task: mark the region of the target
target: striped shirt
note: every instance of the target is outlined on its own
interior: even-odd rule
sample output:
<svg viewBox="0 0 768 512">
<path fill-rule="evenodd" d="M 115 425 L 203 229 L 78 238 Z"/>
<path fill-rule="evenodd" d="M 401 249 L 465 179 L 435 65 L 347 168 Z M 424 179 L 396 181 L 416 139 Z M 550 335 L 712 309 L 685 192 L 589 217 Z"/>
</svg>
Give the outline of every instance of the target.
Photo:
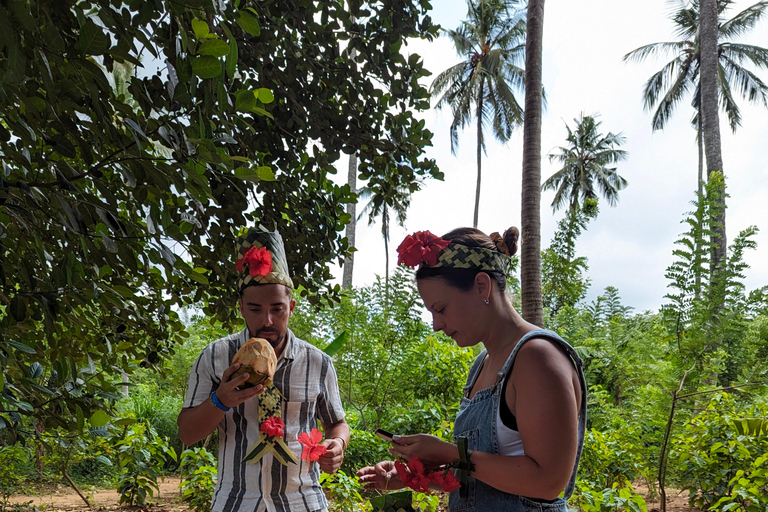
<svg viewBox="0 0 768 512">
<path fill-rule="evenodd" d="M 215 512 L 251 512 L 316 511 L 328 505 L 319 482 L 320 470 L 317 463 L 312 463 L 308 473 L 307 462 L 300 459 L 303 447 L 297 440 L 299 435 L 316 427 L 318 419 L 325 424 L 332 424 L 344 419 L 335 369 L 329 356 L 317 348 L 298 338 L 289 330 L 285 348 L 279 359 L 273 382 L 285 398 L 282 404 L 282 418 L 286 426 L 284 440 L 299 460 L 298 464 L 281 465 L 269 452 L 256 463 L 241 463 L 243 458 L 259 436 L 258 395 L 228 411 L 219 424 L 218 482 L 214 491 L 211 509 Z M 240 332 L 218 340 L 208 345 L 198 358 L 190 374 L 184 408 L 194 407 L 203 403 L 220 384 L 224 371 L 239 348 L 248 338 L 247 328 Z"/>
</svg>

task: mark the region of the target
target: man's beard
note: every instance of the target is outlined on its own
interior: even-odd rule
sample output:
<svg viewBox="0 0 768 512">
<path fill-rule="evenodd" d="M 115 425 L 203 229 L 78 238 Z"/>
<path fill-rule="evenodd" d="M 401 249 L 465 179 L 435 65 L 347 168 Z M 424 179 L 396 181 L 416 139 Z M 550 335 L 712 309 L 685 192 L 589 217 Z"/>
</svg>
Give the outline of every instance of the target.
<svg viewBox="0 0 768 512">
<path fill-rule="evenodd" d="M 259 337 L 267 340 L 273 348 L 277 348 L 282 342 L 286 338 L 287 333 L 280 333 L 280 331 L 274 328 L 262 328 L 255 333 L 253 337 Z"/>
</svg>

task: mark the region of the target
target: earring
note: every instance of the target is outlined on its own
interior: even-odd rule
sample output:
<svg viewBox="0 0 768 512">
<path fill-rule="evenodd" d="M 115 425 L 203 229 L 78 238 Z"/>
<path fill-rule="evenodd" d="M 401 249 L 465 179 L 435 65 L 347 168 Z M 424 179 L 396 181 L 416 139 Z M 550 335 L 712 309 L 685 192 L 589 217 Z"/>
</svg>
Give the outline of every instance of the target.
<svg viewBox="0 0 768 512">
<path fill-rule="evenodd" d="M 483 300 L 486 305 L 488 305 L 490 304 L 490 302 L 489 298 L 486 298 L 484 299 Z"/>
</svg>

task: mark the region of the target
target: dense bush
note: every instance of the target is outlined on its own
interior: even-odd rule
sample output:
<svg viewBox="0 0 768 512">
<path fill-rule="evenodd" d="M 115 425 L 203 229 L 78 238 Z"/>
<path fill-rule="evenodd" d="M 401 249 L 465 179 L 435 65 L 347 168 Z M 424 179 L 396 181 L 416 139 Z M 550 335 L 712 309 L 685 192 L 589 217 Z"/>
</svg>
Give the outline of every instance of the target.
<svg viewBox="0 0 768 512">
<path fill-rule="evenodd" d="M 760 404 L 748 405 L 740 404 L 733 395 L 726 393 L 716 393 L 700 413 L 686 423 L 682 432 L 675 441 L 672 457 L 678 468 L 680 486 L 689 491 L 691 504 L 702 509 L 749 511 L 752 503 L 764 507 L 767 501 L 768 491 L 765 456 L 768 452 L 768 434 L 759 427 L 751 430 L 741 425 L 746 418 L 758 418 L 768 418 L 768 407 Z"/>
<path fill-rule="evenodd" d="M 194 511 L 203 512 L 210 509 L 216 482 L 217 470 L 216 461 L 213 455 L 204 448 L 185 449 L 180 455 L 180 470 L 182 480 L 180 484 L 183 498 Z"/>
</svg>

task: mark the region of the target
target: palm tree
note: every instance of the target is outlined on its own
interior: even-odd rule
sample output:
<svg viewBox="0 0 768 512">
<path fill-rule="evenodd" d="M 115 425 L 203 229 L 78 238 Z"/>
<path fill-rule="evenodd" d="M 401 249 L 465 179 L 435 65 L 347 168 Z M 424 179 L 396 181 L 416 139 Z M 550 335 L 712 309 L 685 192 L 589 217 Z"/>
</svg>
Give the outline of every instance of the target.
<svg viewBox="0 0 768 512">
<path fill-rule="evenodd" d="M 701 184 L 703 179 L 703 158 L 701 110 L 701 93 L 699 80 L 700 66 L 700 0 L 692 0 L 673 12 L 671 16 L 680 40 L 645 45 L 625 55 L 624 60 L 642 61 L 652 55 L 664 55 L 672 51 L 675 56 L 647 81 L 644 88 L 644 108 L 649 111 L 656 107 L 651 124 L 654 130 L 663 129 L 680 101 L 691 91 L 694 111 L 692 123 L 697 130 L 699 147 L 699 191 L 702 192 Z M 768 1 L 761 1 L 745 9 L 729 20 L 719 18 L 733 2 L 729 0 L 717 0 L 717 86 L 720 104 L 728 118 L 731 129 L 735 131 L 741 122 L 741 113 L 733 95 L 734 88 L 744 99 L 768 106 L 768 86 L 743 64 L 748 61 L 758 68 L 768 68 L 768 49 L 757 46 L 731 42 L 733 38 L 744 34 L 754 27 L 766 13 Z"/>
<path fill-rule="evenodd" d="M 381 217 L 382 225 L 381 230 L 385 248 L 385 282 L 388 291 L 389 267 L 389 253 L 390 227 L 391 221 L 390 217 L 393 213 L 400 227 L 404 225 L 410 203 L 412 193 L 420 189 L 421 183 L 416 180 L 407 186 L 391 177 L 393 169 L 389 168 L 382 175 L 378 176 L 375 181 L 371 181 L 364 187 L 359 190 L 359 197 L 364 200 L 368 200 L 357 219 L 360 220 L 367 212 L 370 225 L 374 223 L 377 217 Z"/>
<path fill-rule="evenodd" d="M 522 90 L 524 86 L 524 71 L 520 66 L 525 46 L 525 27 L 524 10 L 515 10 L 516 0 L 468 0 L 468 19 L 462 22 L 458 29 L 443 32 L 452 40 L 457 52 L 464 60 L 439 74 L 432 83 L 431 95 L 440 98 L 435 106 L 439 109 L 447 105 L 451 106 L 453 117 L 450 132 L 452 153 L 456 154 L 459 143 L 459 130 L 470 124 L 475 120 L 477 124 L 477 180 L 473 226 L 477 228 L 481 182 L 481 164 L 482 154 L 485 150 L 484 128 L 490 126 L 496 139 L 503 143 L 509 140 L 514 127 L 522 125 L 523 111 L 513 93 L 513 89 Z"/>
<path fill-rule="evenodd" d="M 567 205 L 570 211 L 579 211 L 581 203 L 589 199 L 597 199 L 598 192 L 606 199 L 611 206 L 615 206 L 618 200 L 618 192 L 626 187 L 627 181 L 617 173 L 617 169 L 612 165 L 627 158 L 627 152 L 618 148 L 627 140 L 622 135 L 609 132 L 604 135 L 599 132 L 600 122 L 595 120 L 595 116 L 582 116 L 574 120 L 577 126 L 573 131 L 566 123 L 568 147 L 558 147 L 559 153 L 548 155 L 550 160 L 562 163 L 563 167 L 543 183 L 542 190 L 557 190 L 551 205 L 554 212 Z"/>
<path fill-rule="evenodd" d="M 525 108 L 523 157 L 522 168 L 521 213 L 521 289 L 522 315 L 524 319 L 538 326 L 543 326 L 543 308 L 541 270 L 541 229 L 540 214 L 541 192 L 541 128 L 543 104 L 542 61 L 544 0 L 529 0 L 527 12 L 527 23 L 525 62 Z"/>
<path fill-rule="evenodd" d="M 702 120 L 702 138 L 705 146 L 708 179 L 716 172 L 723 173 L 723 168 L 719 122 L 718 101 L 718 21 L 717 0 L 701 0 L 701 22 L 700 26 L 701 56 L 700 60 L 701 78 L 701 101 L 700 116 Z M 724 183 L 720 196 L 722 200 L 713 229 L 714 247 L 711 256 L 710 272 L 713 280 L 719 280 L 721 276 L 721 264 L 725 264 L 726 246 L 725 209 Z"/>
</svg>

